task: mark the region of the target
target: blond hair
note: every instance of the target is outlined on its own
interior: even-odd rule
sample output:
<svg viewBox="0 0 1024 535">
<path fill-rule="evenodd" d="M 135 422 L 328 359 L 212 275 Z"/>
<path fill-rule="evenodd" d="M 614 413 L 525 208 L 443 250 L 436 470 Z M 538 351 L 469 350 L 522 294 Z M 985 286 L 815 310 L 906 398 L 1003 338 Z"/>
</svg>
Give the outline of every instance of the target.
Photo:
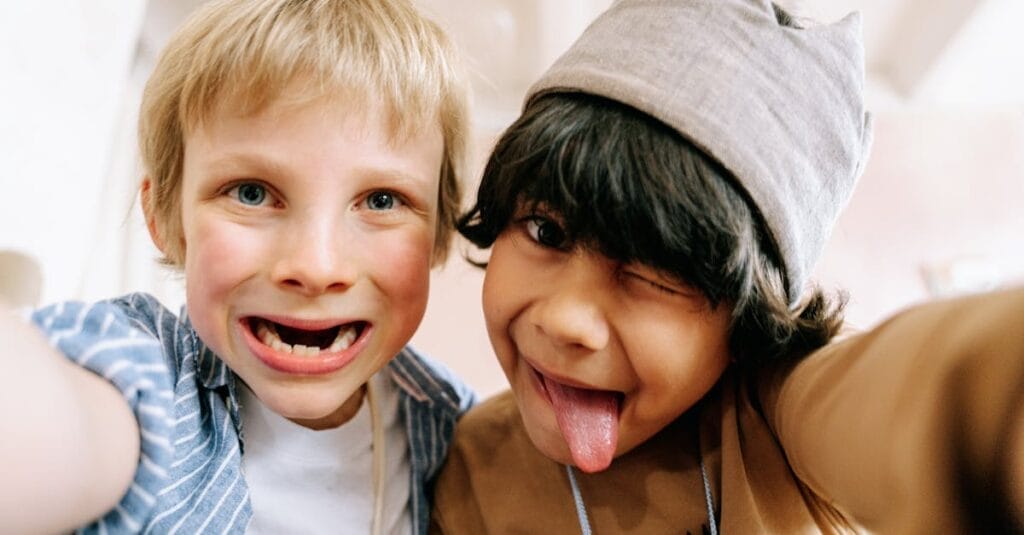
<svg viewBox="0 0 1024 535">
<path fill-rule="evenodd" d="M 255 113 L 278 99 L 311 99 L 342 94 L 345 98 L 377 99 L 382 102 L 393 138 L 410 135 L 418 129 L 440 124 L 444 141 L 433 262 L 445 261 L 459 209 L 467 136 L 466 85 L 452 43 L 435 23 L 425 18 L 406 0 L 216 0 L 199 8 L 177 32 L 163 52 L 145 88 L 140 113 L 138 137 L 143 167 L 151 183 L 147 209 L 163 244 L 164 263 L 180 267 L 184 259 L 181 213 L 181 189 L 185 135 L 212 115 L 219 105 L 229 102 L 243 113 Z M 285 94 L 300 80 L 304 89 L 301 95 Z"/>
</svg>

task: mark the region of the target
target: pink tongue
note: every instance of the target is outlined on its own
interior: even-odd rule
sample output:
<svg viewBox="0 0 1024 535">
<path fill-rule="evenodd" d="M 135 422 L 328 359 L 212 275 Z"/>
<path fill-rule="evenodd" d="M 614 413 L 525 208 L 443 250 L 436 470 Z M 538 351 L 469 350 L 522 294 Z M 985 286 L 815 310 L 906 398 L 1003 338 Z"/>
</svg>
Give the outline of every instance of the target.
<svg viewBox="0 0 1024 535">
<path fill-rule="evenodd" d="M 617 395 L 610 392 L 576 388 L 545 379 L 545 384 L 553 405 L 560 430 L 570 450 L 575 466 L 586 472 L 596 472 L 606 469 L 612 461 L 616 448 L 618 437 L 618 423 L 619 399 Z"/>
</svg>

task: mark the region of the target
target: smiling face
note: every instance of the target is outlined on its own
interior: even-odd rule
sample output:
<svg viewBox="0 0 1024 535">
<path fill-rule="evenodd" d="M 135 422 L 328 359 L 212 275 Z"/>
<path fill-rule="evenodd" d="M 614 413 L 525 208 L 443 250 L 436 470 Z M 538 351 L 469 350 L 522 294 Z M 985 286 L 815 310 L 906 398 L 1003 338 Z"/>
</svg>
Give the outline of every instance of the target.
<svg viewBox="0 0 1024 535">
<path fill-rule="evenodd" d="M 711 307 L 700 293 L 642 265 L 625 265 L 566 242 L 565 234 L 556 218 L 543 214 L 519 213 L 494 242 L 485 277 L 483 303 L 489 336 L 515 396 L 529 436 L 538 449 L 549 458 L 593 472 L 604 469 L 611 460 L 644 442 L 697 402 L 714 385 L 728 364 L 727 336 L 730 313 L 728 306 Z"/>
<path fill-rule="evenodd" d="M 358 403 L 361 386 L 405 345 L 421 321 L 427 300 L 443 144 L 439 125 L 405 138 L 392 139 L 383 112 L 361 102 L 345 104 L 323 99 L 299 105 L 272 104 L 256 114 L 244 116 L 220 110 L 187 135 L 180 197 L 188 313 L 199 336 L 273 411 L 311 428 L 330 427 L 344 422 Z"/>
</svg>

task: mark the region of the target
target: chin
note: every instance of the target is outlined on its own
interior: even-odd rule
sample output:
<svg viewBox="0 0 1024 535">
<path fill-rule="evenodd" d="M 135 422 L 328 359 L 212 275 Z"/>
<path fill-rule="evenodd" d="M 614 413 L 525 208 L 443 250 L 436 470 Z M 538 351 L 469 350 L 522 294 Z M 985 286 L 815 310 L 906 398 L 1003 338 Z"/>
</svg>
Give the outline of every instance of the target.
<svg viewBox="0 0 1024 535">
<path fill-rule="evenodd" d="M 528 417 L 525 412 L 521 412 L 523 423 L 530 441 L 539 452 L 549 459 L 562 464 L 574 464 L 568 448 L 557 426 L 552 422 L 552 426 L 545 426 L 535 418 Z"/>
<path fill-rule="evenodd" d="M 331 388 L 326 392 L 318 392 L 308 384 L 303 384 L 286 392 L 276 391 L 267 392 L 267 397 L 260 395 L 261 401 L 281 416 L 291 419 L 316 419 L 325 417 L 330 415 L 344 404 L 353 392 L 346 393 L 347 389 Z"/>
</svg>

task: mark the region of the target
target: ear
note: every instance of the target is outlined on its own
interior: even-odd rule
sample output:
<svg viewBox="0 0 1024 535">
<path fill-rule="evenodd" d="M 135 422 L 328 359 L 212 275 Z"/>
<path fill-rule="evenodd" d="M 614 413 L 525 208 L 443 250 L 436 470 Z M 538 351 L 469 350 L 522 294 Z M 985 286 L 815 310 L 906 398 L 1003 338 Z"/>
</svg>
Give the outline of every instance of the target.
<svg viewBox="0 0 1024 535">
<path fill-rule="evenodd" d="M 163 238 L 161 237 L 159 229 L 156 222 L 156 218 L 151 200 L 153 183 L 147 175 L 143 180 L 141 185 L 140 192 L 142 207 L 146 223 L 151 239 L 156 247 L 164 254 L 166 254 Z"/>
</svg>

